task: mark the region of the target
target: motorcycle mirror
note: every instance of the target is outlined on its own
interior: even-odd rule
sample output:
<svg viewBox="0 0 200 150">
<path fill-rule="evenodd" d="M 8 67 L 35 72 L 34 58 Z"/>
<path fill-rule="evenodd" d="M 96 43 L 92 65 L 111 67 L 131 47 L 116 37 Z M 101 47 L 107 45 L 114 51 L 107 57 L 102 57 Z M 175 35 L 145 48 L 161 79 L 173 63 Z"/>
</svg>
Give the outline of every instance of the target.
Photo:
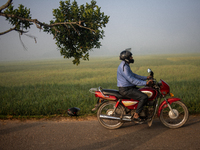
<svg viewBox="0 0 200 150">
<path fill-rule="evenodd" d="M 153 77 L 154 75 L 154 74 L 150 68 L 149 67 L 147 71 L 149 71 L 147 72 L 151 74 L 149 75 Z"/>
<path fill-rule="evenodd" d="M 147 70 L 148 73 L 151 73 L 152 71 L 149 67 Z"/>
</svg>

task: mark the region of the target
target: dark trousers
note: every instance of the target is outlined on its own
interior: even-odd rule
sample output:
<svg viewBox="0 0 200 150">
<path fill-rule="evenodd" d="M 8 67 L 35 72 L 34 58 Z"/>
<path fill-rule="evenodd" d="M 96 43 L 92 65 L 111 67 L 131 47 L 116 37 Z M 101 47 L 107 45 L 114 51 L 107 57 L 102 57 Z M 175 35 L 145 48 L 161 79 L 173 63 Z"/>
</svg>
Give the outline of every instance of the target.
<svg viewBox="0 0 200 150">
<path fill-rule="evenodd" d="M 137 87 L 119 87 L 119 93 L 123 96 L 134 99 L 139 101 L 136 111 L 136 114 L 137 112 L 139 115 L 142 110 L 144 106 L 148 100 L 148 96 L 140 91 L 139 91 Z"/>
</svg>

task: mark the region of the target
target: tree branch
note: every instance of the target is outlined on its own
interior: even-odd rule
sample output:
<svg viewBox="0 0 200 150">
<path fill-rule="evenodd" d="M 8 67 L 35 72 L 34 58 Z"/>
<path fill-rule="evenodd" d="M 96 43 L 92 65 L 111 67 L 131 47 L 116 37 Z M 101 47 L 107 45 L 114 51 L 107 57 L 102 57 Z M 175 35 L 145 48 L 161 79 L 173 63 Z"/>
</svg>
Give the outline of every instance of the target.
<svg viewBox="0 0 200 150">
<path fill-rule="evenodd" d="M 2 5 L 0 8 L 0 12 L 4 9 L 8 7 L 12 2 L 12 0 L 8 0 L 6 4 Z"/>
<path fill-rule="evenodd" d="M 96 31 L 92 29 L 81 25 L 80 22 L 82 21 L 76 22 L 61 22 L 52 24 L 48 24 L 44 23 L 41 22 L 36 19 L 33 19 L 23 18 L 13 14 L 10 14 L 0 13 L 0 16 L 8 17 L 12 18 L 16 18 L 22 21 L 26 21 L 31 22 L 35 24 L 37 28 L 42 29 L 42 27 L 48 27 L 52 28 L 57 32 L 61 32 L 54 27 L 60 25 L 64 25 L 66 26 L 67 24 L 71 25 L 74 30 L 79 34 L 76 29 L 75 29 L 73 25 L 76 25 L 82 28 L 84 28 L 90 30 L 91 32 L 95 32 Z M 0 35 L 2 35 L 1 32 Z"/>
<path fill-rule="evenodd" d="M 16 28 L 18 24 L 18 22 L 15 26 L 15 27 L 9 29 L 9 30 L 2 32 L 0 32 L 0 35 L 2 35 L 14 30 L 16 30 Z"/>
<path fill-rule="evenodd" d="M 8 30 L 0 33 L 0 35 L 2 35 L 14 30 L 15 30 L 16 27 L 12 27 L 14 28 L 11 28 Z"/>
<path fill-rule="evenodd" d="M 17 10 L 12 5 L 13 0 L 5 0 L 8 1 L 4 5 L 0 6 L 0 16 L 5 17 L 7 21 L 11 24 L 11 28 L 8 30 L 1 33 L 0 32 L 0 36 L 4 34 L 8 33 L 14 30 L 18 32 L 20 41 L 23 47 L 27 50 L 21 38 L 21 35 L 25 35 L 32 38 L 37 42 L 35 37 L 31 35 L 27 34 L 28 30 L 27 29 L 32 27 L 32 25 L 37 27 L 38 29 L 42 30 L 47 33 L 53 34 L 53 35 L 56 40 L 56 44 L 60 50 L 60 54 L 67 58 L 74 57 L 73 64 L 79 65 L 80 59 L 89 60 L 89 51 L 93 48 L 100 48 L 101 44 L 100 39 L 103 39 L 104 35 L 104 31 L 100 29 L 107 24 L 109 20 L 109 16 L 105 15 L 100 12 L 100 8 L 96 5 L 96 1 L 94 0 L 91 1 L 91 4 L 86 3 L 86 7 L 83 5 L 80 6 L 80 8 L 75 0 L 72 4 L 68 1 L 60 3 L 60 7 L 58 9 L 54 9 L 53 16 L 56 18 L 48 23 L 41 22 L 36 19 L 31 19 L 30 9 L 23 6 L 21 3 Z M 72 19 L 77 19 L 72 22 L 69 21 Z M 84 20 L 79 20 L 81 18 Z M 89 22 L 84 22 L 88 20 Z M 98 12 L 98 14 L 95 13 Z"/>
</svg>

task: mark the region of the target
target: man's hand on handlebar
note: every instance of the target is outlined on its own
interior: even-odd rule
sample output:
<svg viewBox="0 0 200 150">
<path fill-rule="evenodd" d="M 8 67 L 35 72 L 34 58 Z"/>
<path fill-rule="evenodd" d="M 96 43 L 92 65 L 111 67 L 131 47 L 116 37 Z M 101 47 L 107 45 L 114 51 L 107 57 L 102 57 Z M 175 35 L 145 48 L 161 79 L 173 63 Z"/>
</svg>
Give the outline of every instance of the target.
<svg viewBox="0 0 200 150">
<path fill-rule="evenodd" d="M 146 84 L 148 86 L 152 86 L 153 84 L 154 83 L 152 79 L 149 79 Z"/>
<path fill-rule="evenodd" d="M 154 78 L 152 76 L 148 76 L 147 79 L 148 80 L 152 80 Z"/>
</svg>

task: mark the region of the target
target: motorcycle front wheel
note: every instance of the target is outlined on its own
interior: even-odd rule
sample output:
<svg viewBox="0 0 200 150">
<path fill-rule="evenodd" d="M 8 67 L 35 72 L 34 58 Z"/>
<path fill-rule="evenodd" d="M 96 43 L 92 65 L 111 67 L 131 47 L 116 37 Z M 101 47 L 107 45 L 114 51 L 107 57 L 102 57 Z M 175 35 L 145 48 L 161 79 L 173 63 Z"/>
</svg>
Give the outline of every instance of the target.
<svg viewBox="0 0 200 150">
<path fill-rule="evenodd" d="M 116 102 L 112 101 L 108 101 L 108 102 L 103 103 L 99 108 L 97 112 L 97 117 L 100 124 L 104 127 L 110 129 L 116 129 L 122 126 L 123 124 L 124 123 L 120 120 L 114 119 L 110 119 L 109 116 L 111 117 L 115 117 L 119 118 L 125 114 L 124 108 L 123 106 L 119 104 L 115 111 L 116 112 L 113 112 L 115 107 Z M 101 117 L 103 116 L 107 116 L 107 118 L 105 117 Z"/>
<path fill-rule="evenodd" d="M 167 107 L 161 110 L 160 119 L 162 123 L 166 126 L 170 128 L 178 128 L 182 126 L 187 122 L 189 115 L 188 110 L 184 103 L 180 101 L 176 101 L 176 102 L 171 103 L 171 105 L 170 105 L 173 111 L 173 112 L 168 108 L 170 107 Z"/>
</svg>

